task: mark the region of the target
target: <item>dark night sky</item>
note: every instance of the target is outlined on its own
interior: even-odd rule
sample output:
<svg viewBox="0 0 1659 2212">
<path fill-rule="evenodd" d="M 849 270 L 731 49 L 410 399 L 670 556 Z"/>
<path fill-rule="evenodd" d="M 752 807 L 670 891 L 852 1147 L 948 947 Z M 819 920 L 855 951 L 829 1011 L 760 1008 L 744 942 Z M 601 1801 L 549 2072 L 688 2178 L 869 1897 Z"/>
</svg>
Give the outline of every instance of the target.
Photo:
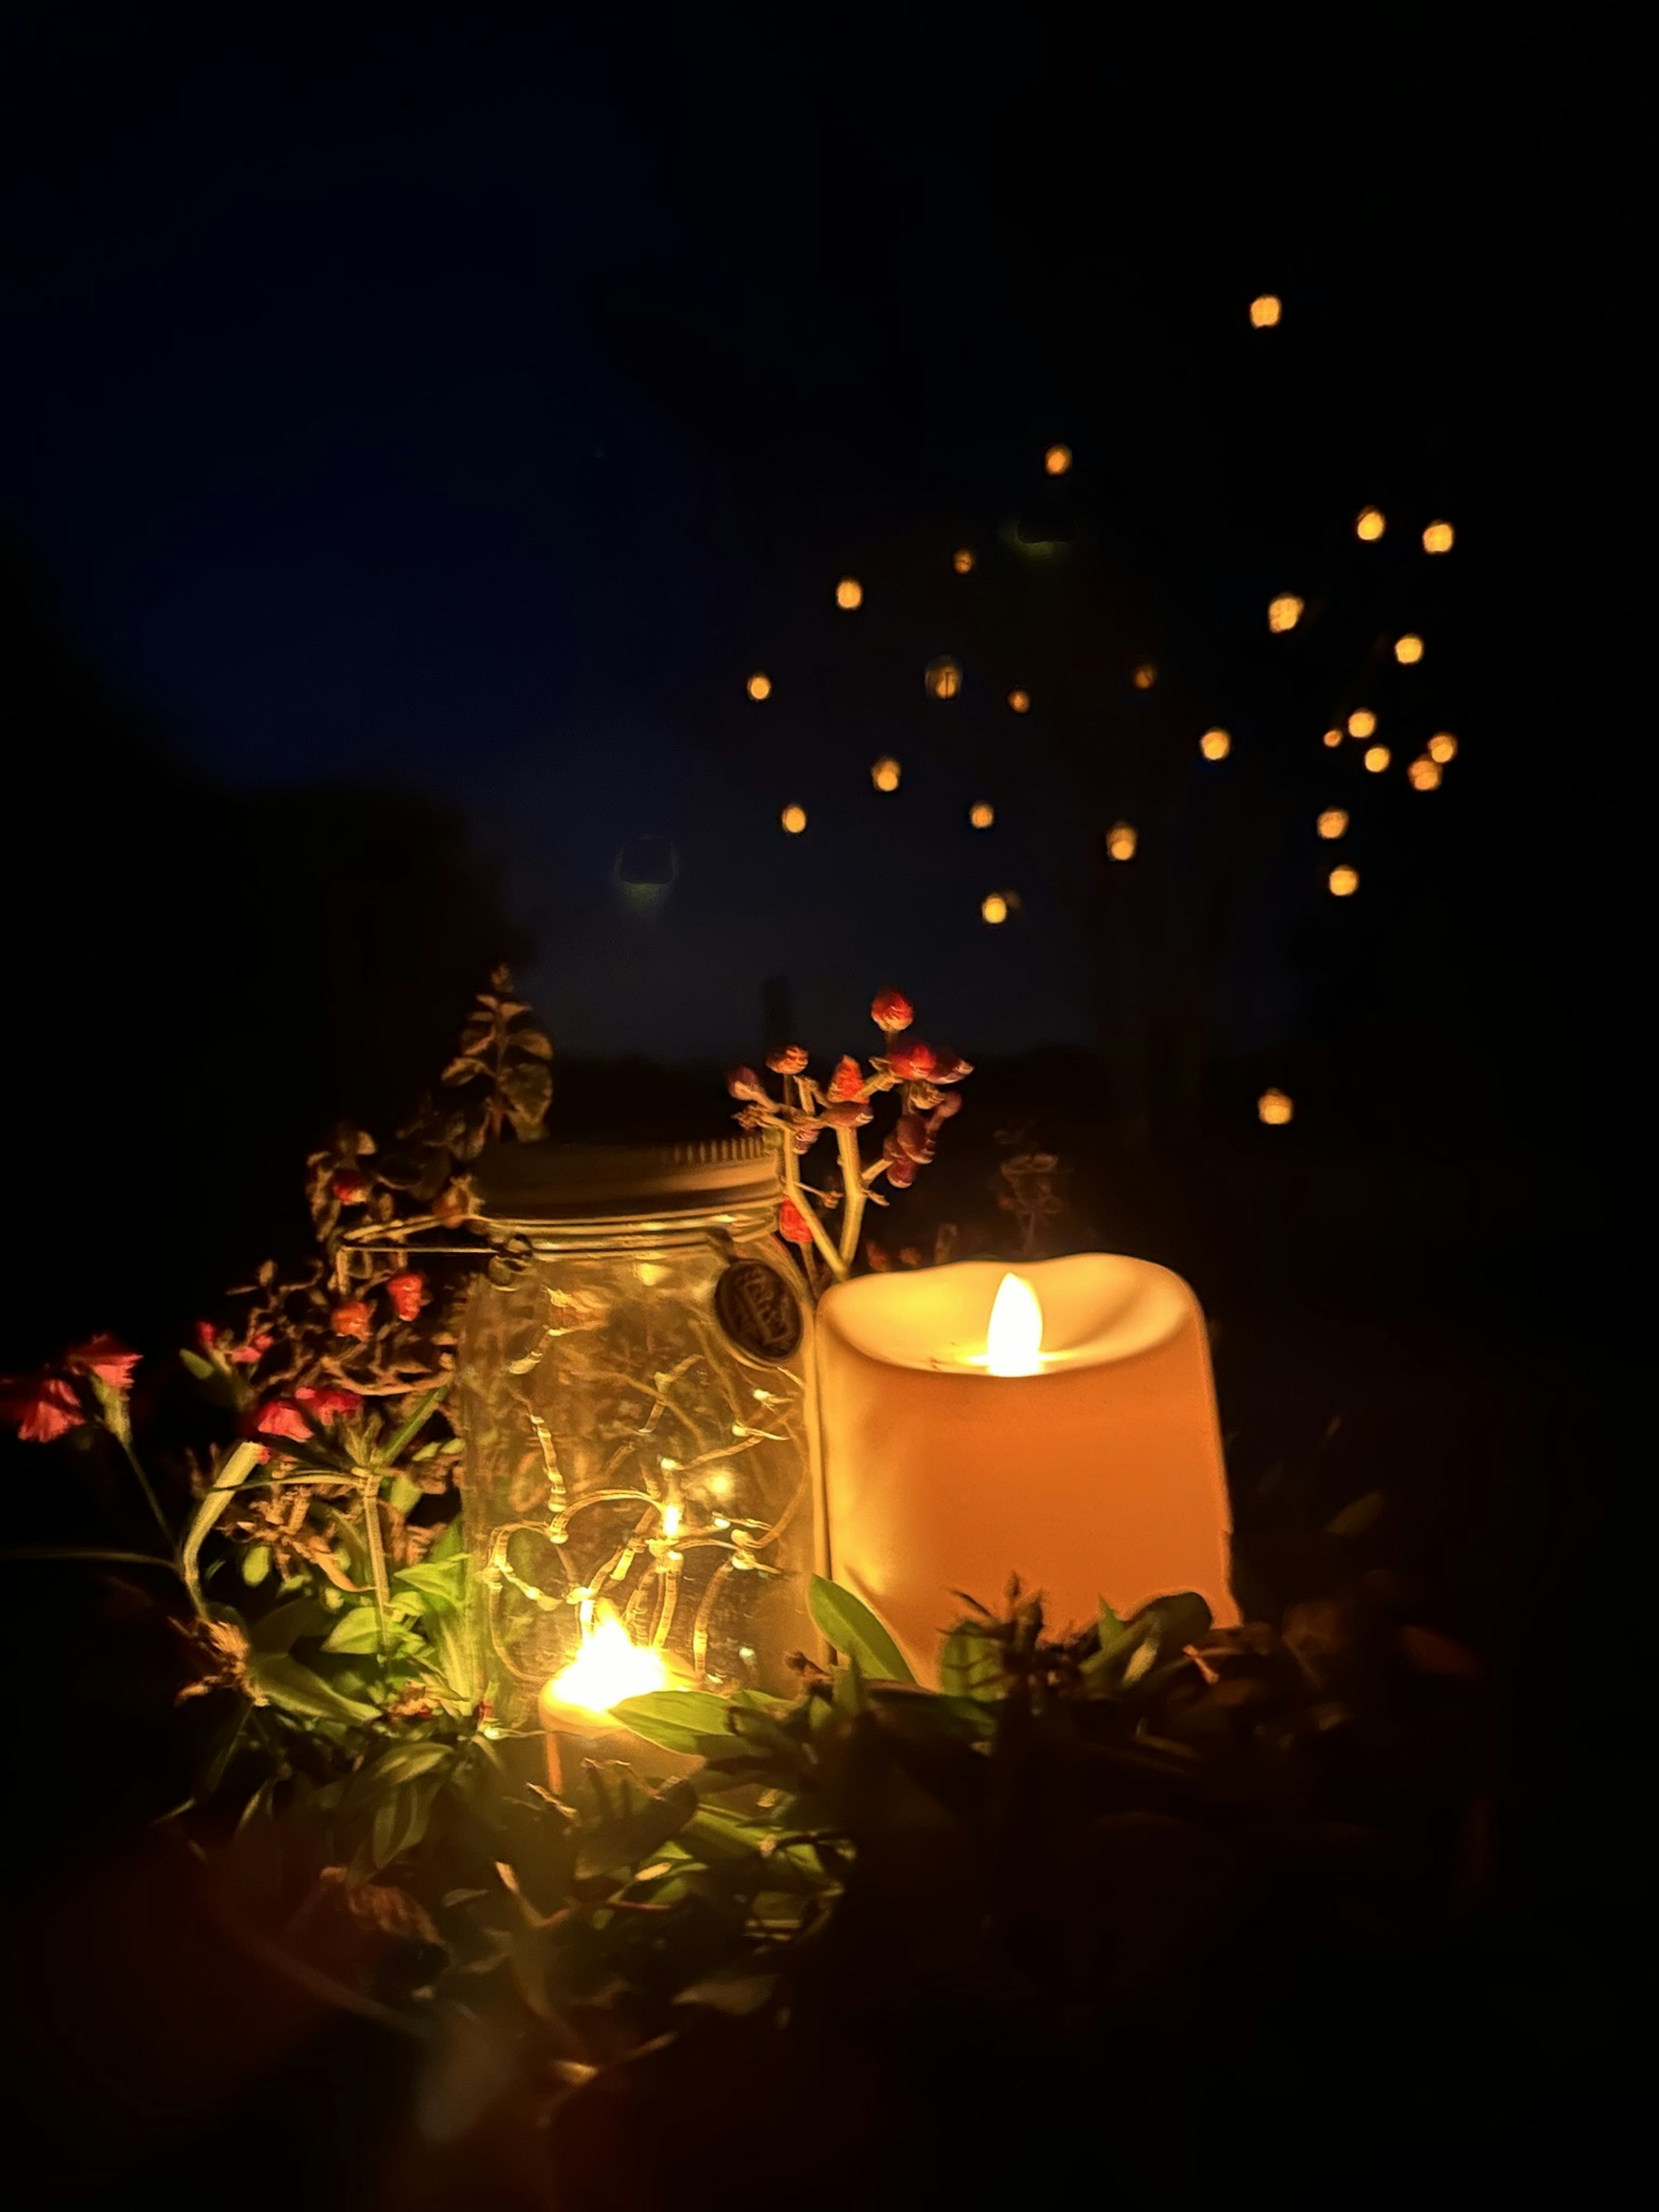
<svg viewBox="0 0 1659 2212">
<path fill-rule="evenodd" d="M 1437 10 L 1361 12 L 1310 43 L 1289 21 L 1214 42 L 1022 22 L 1017 45 L 959 21 L 938 45 L 825 17 L 763 34 L 687 9 L 591 30 L 501 15 L 224 19 L 45 5 L 13 15 L 5 72 L 1 331 L 9 425 L 0 526 L 47 586 L 73 639 L 215 780 L 254 792 L 328 781 L 411 789 L 459 809 L 535 951 L 532 983 L 564 1048 L 689 1058 L 752 1049 L 761 980 L 788 975 L 813 1042 L 830 1042 L 875 981 L 902 975 L 949 1032 L 981 1053 L 1096 1037 L 1098 1021 L 1065 896 L 1096 864 L 1097 830 L 1024 729 L 994 858 L 958 827 L 969 783 L 915 736 L 909 630 L 826 703 L 818 677 L 843 644 L 827 592 L 843 568 L 895 598 L 959 534 L 983 546 L 1036 486 L 1036 456 L 1056 435 L 1077 447 L 1079 508 L 1111 529 L 1103 635 L 1127 653 L 1133 598 L 1170 648 L 1194 716 L 1248 720 L 1250 673 L 1235 637 L 1364 499 L 1458 518 L 1460 599 L 1435 642 L 1443 699 L 1467 748 L 1435 860 L 1415 823 L 1369 862 L 1374 884 L 1437 868 L 1476 918 L 1523 897 L 1542 698 L 1579 682 L 1584 621 L 1612 621 L 1577 544 L 1565 579 L 1548 548 L 1577 501 L 1610 501 L 1640 257 L 1631 185 L 1652 63 L 1637 17 L 1553 45 L 1449 32 Z M 1308 1012 L 1288 912 L 1256 914 L 1221 1018 L 1241 1050 L 1272 1053 Z M 644 832 L 673 839 L 682 872 L 654 921 L 626 914 L 610 879 L 618 848 Z M 889 734 L 913 770 L 902 805 L 882 815 L 862 776 Z M 993 881 L 1024 887 L 1020 925 L 994 939 L 974 910 Z M 800 668 L 762 726 L 740 699 L 744 671 Z M 1284 332 L 1253 337 L 1243 303 L 1267 286 L 1290 303 Z M 814 833 L 783 841 L 776 805 L 811 797 Z M 1264 837 L 1269 802 L 1240 798 L 1239 841 Z M 1571 635 L 1540 627 L 1572 594 Z"/>
</svg>

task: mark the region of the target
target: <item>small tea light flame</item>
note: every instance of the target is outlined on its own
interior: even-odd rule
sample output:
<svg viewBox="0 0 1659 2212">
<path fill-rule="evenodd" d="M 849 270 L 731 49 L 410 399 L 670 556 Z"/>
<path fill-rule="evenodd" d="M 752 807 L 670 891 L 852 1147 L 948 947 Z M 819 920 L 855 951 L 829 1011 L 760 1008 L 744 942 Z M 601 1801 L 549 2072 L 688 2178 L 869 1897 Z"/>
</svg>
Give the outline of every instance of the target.
<svg viewBox="0 0 1659 2212">
<path fill-rule="evenodd" d="M 603 1608 L 585 1634 L 577 1656 L 542 1691 L 543 1707 L 573 1707 L 599 1717 L 606 1717 L 614 1706 L 624 1700 L 673 1686 L 666 1662 L 659 1650 L 635 1645 L 621 1620 L 610 1608 Z"/>
<path fill-rule="evenodd" d="M 989 1374 L 1008 1376 L 1028 1376 L 1042 1370 L 1042 1345 L 1043 1321 L 1041 1305 L 1034 1287 L 1024 1279 L 1011 1273 L 1004 1275 L 993 1305 L 988 1328 L 986 1364 Z"/>
</svg>

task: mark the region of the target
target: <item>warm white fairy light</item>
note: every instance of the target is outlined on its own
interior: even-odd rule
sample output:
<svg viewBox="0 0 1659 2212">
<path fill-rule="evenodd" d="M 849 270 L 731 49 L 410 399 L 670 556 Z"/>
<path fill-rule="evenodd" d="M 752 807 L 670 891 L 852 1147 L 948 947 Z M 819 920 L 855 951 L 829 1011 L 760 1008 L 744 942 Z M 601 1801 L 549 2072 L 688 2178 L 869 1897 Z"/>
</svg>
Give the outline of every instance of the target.
<svg viewBox="0 0 1659 2212">
<path fill-rule="evenodd" d="M 1362 542 L 1373 543 L 1382 538 L 1386 527 L 1386 519 L 1382 511 L 1375 507 L 1367 507 L 1359 513 L 1355 522 L 1355 534 Z"/>
<path fill-rule="evenodd" d="M 1054 444 L 1047 450 L 1044 456 L 1044 470 L 1048 475 L 1057 477 L 1068 472 L 1073 464 L 1072 451 L 1063 444 Z"/>
<path fill-rule="evenodd" d="M 1349 824 L 1349 815 L 1346 810 L 1340 808 L 1328 808 L 1318 815 L 1316 824 L 1318 836 L 1323 840 L 1331 841 L 1340 838 L 1346 833 Z"/>
<path fill-rule="evenodd" d="M 1350 738 L 1364 740 L 1373 736 L 1377 727 L 1377 716 L 1370 709 L 1360 708 L 1351 713 L 1347 719 L 1346 726 Z"/>
<path fill-rule="evenodd" d="M 1425 551 L 1431 554 L 1441 554 L 1450 550 L 1455 542 L 1455 532 L 1452 525 L 1443 520 L 1437 520 L 1430 523 L 1423 532 L 1422 542 Z"/>
<path fill-rule="evenodd" d="M 1370 746 L 1363 756 L 1363 764 L 1367 771 L 1373 774 L 1382 774 L 1389 768 L 1392 757 L 1389 747 L 1379 744 Z"/>
<path fill-rule="evenodd" d="M 1342 865 L 1332 869 L 1328 878 L 1328 888 L 1333 896 L 1344 897 L 1352 896 L 1358 888 L 1359 878 L 1358 870 L 1349 865 Z"/>
<path fill-rule="evenodd" d="M 981 902 L 981 917 L 986 923 L 994 926 L 1002 924 L 1006 921 L 1009 912 L 1009 902 L 1006 894 L 993 892 L 986 896 Z"/>
<path fill-rule="evenodd" d="M 749 697 L 755 702 L 763 702 L 769 696 L 773 687 L 770 678 L 763 672 L 755 672 L 747 679 L 746 689 Z"/>
<path fill-rule="evenodd" d="M 1295 629 L 1304 611 L 1304 601 L 1296 594 L 1284 593 L 1277 596 L 1268 604 L 1267 618 L 1270 633 L 1285 634 Z"/>
<path fill-rule="evenodd" d="M 1422 660 L 1425 651 L 1424 640 L 1418 635 L 1407 633 L 1396 639 L 1393 648 L 1395 660 L 1404 665 L 1415 665 Z"/>
<path fill-rule="evenodd" d="M 872 763 L 870 773 L 873 787 L 879 793 L 890 793 L 899 789 L 902 778 L 902 769 L 898 761 L 891 756 L 884 756 Z"/>
<path fill-rule="evenodd" d="M 1231 748 L 1231 734 L 1224 728 L 1212 727 L 1205 732 L 1200 741 L 1200 750 L 1205 759 L 1213 762 L 1218 762 L 1226 757 Z"/>
<path fill-rule="evenodd" d="M 864 596 L 862 584 L 855 578 L 848 576 L 840 579 L 836 588 L 836 601 L 838 607 L 844 611 L 854 611 L 861 606 Z"/>
<path fill-rule="evenodd" d="M 1249 319 L 1253 328 L 1262 329 L 1276 327 L 1282 319 L 1282 301 L 1274 295 L 1263 295 L 1254 298 L 1249 304 Z"/>
<path fill-rule="evenodd" d="M 1443 779 L 1443 769 L 1432 759 L 1426 755 L 1413 760 L 1407 768 L 1407 778 L 1413 788 L 1420 791 L 1431 791 L 1439 787 Z"/>
<path fill-rule="evenodd" d="M 1455 758 L 1458 749 L 1457 738 L 1450 733 L 1442 732 L 1432 736 L 1429 741 L 1426 750 L 1432 763 L 1443 766 Z"/>
<path fill-rule="evenodd" d="M 1105 841 L 1107 852 L 1113 861 L 1126 862 L 1133 858 L 1138 845 L 1138 835 L 1133 826 L 1127 822 L 1121 821 L 1113 824 L 1108 831 Z"/>
<path fill-rule="evenodd" d="M 1024 690 L 1016 688 L 1007 694 L 1007 704 L 1013 713 L 1023 714 L 1029 711 L 1031 702 L 1030 694 Z"/>
<path fill-rule="evenodd" d="M 790 835 L 800 835 L 807 827 L 807 817 L 805 809 L 796 803 L 784 806 L 781 813 L 780 821 L 784 830 Z"/>
<path fill-rule="evenodd" d="M 1293 1102 L 1288 1094 L 1276 1088 L 1271 1088 L 1261 1095 L 1257 1102 L 1258 1115 L 1262 1123 L 1270 1126 L 1284 1126 L 1291 1121 L 1294 1110 Z"/>
<path fill-rule="evenodd" d="M 994 807 L 988 802 L 981 800 L 975 803 L 969 807 L 969 818 L 971 826 L 977 830 L 986 830 L 993 826 L 995 817 Z"/>
</svg>

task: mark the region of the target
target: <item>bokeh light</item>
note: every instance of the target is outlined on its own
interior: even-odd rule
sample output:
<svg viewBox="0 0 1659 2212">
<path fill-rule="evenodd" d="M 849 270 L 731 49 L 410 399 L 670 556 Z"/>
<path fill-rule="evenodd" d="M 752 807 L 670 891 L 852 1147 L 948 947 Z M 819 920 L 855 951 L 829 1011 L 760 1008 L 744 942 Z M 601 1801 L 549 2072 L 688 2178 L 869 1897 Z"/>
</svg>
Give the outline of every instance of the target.
<svg viewBox="0 0 1659 2212">
<path fill-rule="evenodd" d="M 1030 694 L 1023 690 L 1016 689 L 1007 694 L 1007 704 L 1013 712 L 1022 714 L 1029 711 L 1030 704 Z"/>
<path fill-rule="evenodd" d="M 1226 757 L 1231 749 L 1231 741 L 1230 733 L 1224 728 L 1212 727 L 1203 734 L 1200 741 L 1200 750 L 1205 758 L 1211 761 L 1218 761 Z"/>
<path fill-rule="evenodd" d="M 750 699 L 759 702 L 769 697 L 773 687 L 770 678 L 763 672 L 757 672 L 749 677 L 746 685 L 747 693 Z"/>
<path fill-rule="evenodd" d="M 957 550 L 952 557 L 952 567 L 957 574 L 967 574 L 972 571 L 975 564 L 975 556 L 971 550 L 964 547 Z"/>
<path fill-rule="evenodd" d="M 1431 554 L 1439 554 L 1450 550 L 1455 542 L 1455 531 L 1450 524 L 1443 520 L 1437 520 L 1431 523 L 1423 532 L 1422 542 L 1425 551 Z"/>
<path fill-rule="evenodd" d="M 1343 732 L 1340 727 L 1328 729 L 1323 733 L 1322 743 L 1327 749 L 1339 748 L 1343 741 Z"/>
<path fill-rule="evenodd" d="M 1373 711 L 1364 708 L 1356 710 L 1348 716 L 1346 726 L 1349 735 L 1355 739 L 1365 739 L 1373 735 L 1377 728 L 1377 718 Z"/>
<path fill-rule="evenodd" d="M 1390 763 L 1391 753 L 1388 746 L 1379 744 L 1370 746 L 1363 755 L 1363 763 L 1366 770 L 1373 774 L 1384 773 Z"/>
<path fill-rule="evenodd" d="M 1407 633 L 1396 639 L 1394 647 L 1395 657 L 1399 663 L 1408 665 L 1420 662 L 1424 656 L 1425 648 L 1422 638 L 1415 634 Z"/>
<path fill-rule="evenodd" d="M 780 817 L 781 825 L 787 834 L 799 835 L 804 831 L 808 822 L 805 808 L 797 804 L 792 804 L 784 807 Z"/>
<path fill-rule="evenodd" d="M 1386 527 L 1386 519 L 1382 511 L 1375 507 L 1367 507 L 1359 513 L 1355 522 L 1355 534 L 1361 541 L 1370 543 L 1377 541 L 1383 536 Z"/>
<path fill-rule="evenodd" d="M 1106 848 L 1110 859 L 1118 861 L 1127 861 L 1134 856 L 1138 842 L 1138 835 L 1133 826 L 1125 822 L 1118 822 L 1111 826 L 1106 836 Z"/>
<path fill-rule="evenodd" d="M 1359 880 L 1358 871 L 1351 866 L 1342 865 L 1331 870 L 1328 881 L 1331 895 L 1340 897 L 1350 896 L 1358 890 Z"/>
<path fill-rule="evenodd" d="M 857 579 L 849 576 L 840 579 L 836 588 L 836 599 L 837 606 L 845 611 L 855 610 L 861 605 L 864 595 L 862 586 Z"/>
<path fill-rule="evenodd" d="M 1455 757 L 1458 749 L 1457 739 L 1450 732 L 1438 732 L 1430 738 L 1426 750 L 1431 761 L 1439 765 L 1447 764 Z"/>
<path fill-rule="evenodd" d="M 971 805 L 969 814 L 969 823 L 976 830 L 986 830 L 992 826 L 995 818 L 994 807 L 988 802 L 982 800 Z"/>
<path fill-rule="evenodd" d="M 955 659 L 947 656 L 938 659 L 929 664 L 925 672 L 926 686 L 930 696 L 948 702 L 960 695 L 963 679 L 961 666 Z"/>
<path fill-rule="evenodd" d="M 1071 450 L 1063 444 L 1055 444 L 1048 448 L 1044 456 L 1044 470 L 1049 476 L 1057 477 L 1066 473 L 1072 466 L 1073 456 Z"/>
<path fill-rule="evenodd" d="M 1442 769 L 1431 758 L 1425 755 L 1413 761 L 1407 768 L 1407 778 L 1413 788 L 1421 791 L 1431 791 L 1439 787 L 1442 781 Z"/>
<path fill-rule="evenodd" d="M 1270 632 L 1276 634 L 1288 633 L 1297 626 L 1304 611 L 1304 603 L 1298 596 L 1288 593 L 1277 596 L 1269 603 L 1267 618 Z"/>
<path fill-rule="evenodd" d="M 1316 819 L 1317 836 L 1325 840 L 1334 840 L 1343 836 L 1348 828 L 1350 817 L 1346 811 L 1340 808 L 1330 808 L 1322 811 Z"/>
<path fill-rule="evenodd" d="M 1158 671 L 1156 664 L 1146 660 L 1136 665 L 1132 671 L 1131 679 L 1133 686 L 1139 690 L 1145 691 L 1153 688 L 1158 679 Z"/>
<path fill-rule="evenodd" d="M 1257 1102 L 1258 1115 L 1262 1123 L 1270 1126 L 1284 1126 L 1291 1121 L 1294 1110 L 1293 1102 L 1287 1093 L 1275 1088 L 1271 1088 L 1261 1095 Z"/>
<path fill-rule="evenodd" d="M 1282 302 L 1277 295 L 1265 295 L 1253 298 L 1249 307 L 1249 318 L 1253 327 L 1259 329 L 1275 327 L 1279 322 L 1282 315 Z"/>
<path fill-rule="evenodd" d="M 900 762 L 890 756 L 883 756 L 872 765 L 870 773 L 872 784 L 878 792 L 892 793 L 899 788 L 902 777 Z"/>
<path fill-rule="evenodd" d="M 981 917 L 987 924 L 1000 925 L 1007 920 L 1009 909 L 1008 900 L 1003 893 L 992 892 L 982 900 L 981 908 Z"/>
</svg>

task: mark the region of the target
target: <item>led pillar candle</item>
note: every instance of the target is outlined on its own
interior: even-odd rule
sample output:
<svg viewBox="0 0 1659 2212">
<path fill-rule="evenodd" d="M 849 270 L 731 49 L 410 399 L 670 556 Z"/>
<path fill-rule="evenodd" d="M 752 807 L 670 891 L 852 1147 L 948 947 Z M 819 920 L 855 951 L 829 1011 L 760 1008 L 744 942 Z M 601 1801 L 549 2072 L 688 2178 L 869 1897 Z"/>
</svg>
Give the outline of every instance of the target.
<svg viewBox="0 0 1659 2212">
<path fill-rule="evenodd" d="M 1010 1268 L 989 1261 L 864 1277 L 831 1289 L 820 1304 L 817 1347 L 830 1572 L 885 1621 L 921 1680 L 935 1680 L 939 1635 L 966 1610 L 954 1593 L 964 1592 L 995 1609 L 1012 1572 L 1044 1595 L 1051 1628 L 1091 1623 L 1103 1597 L 1121 1615 L 1158 1595 L 1190 1589 L 1205 1597 L 1220 1623 L 1237 1620 L 1229 1584 L 1231 1516 L 1203 1316 L 1188 1285 L 1166 1269 L 1136 1259 L 1091 1253 Z"/>
</svg>

